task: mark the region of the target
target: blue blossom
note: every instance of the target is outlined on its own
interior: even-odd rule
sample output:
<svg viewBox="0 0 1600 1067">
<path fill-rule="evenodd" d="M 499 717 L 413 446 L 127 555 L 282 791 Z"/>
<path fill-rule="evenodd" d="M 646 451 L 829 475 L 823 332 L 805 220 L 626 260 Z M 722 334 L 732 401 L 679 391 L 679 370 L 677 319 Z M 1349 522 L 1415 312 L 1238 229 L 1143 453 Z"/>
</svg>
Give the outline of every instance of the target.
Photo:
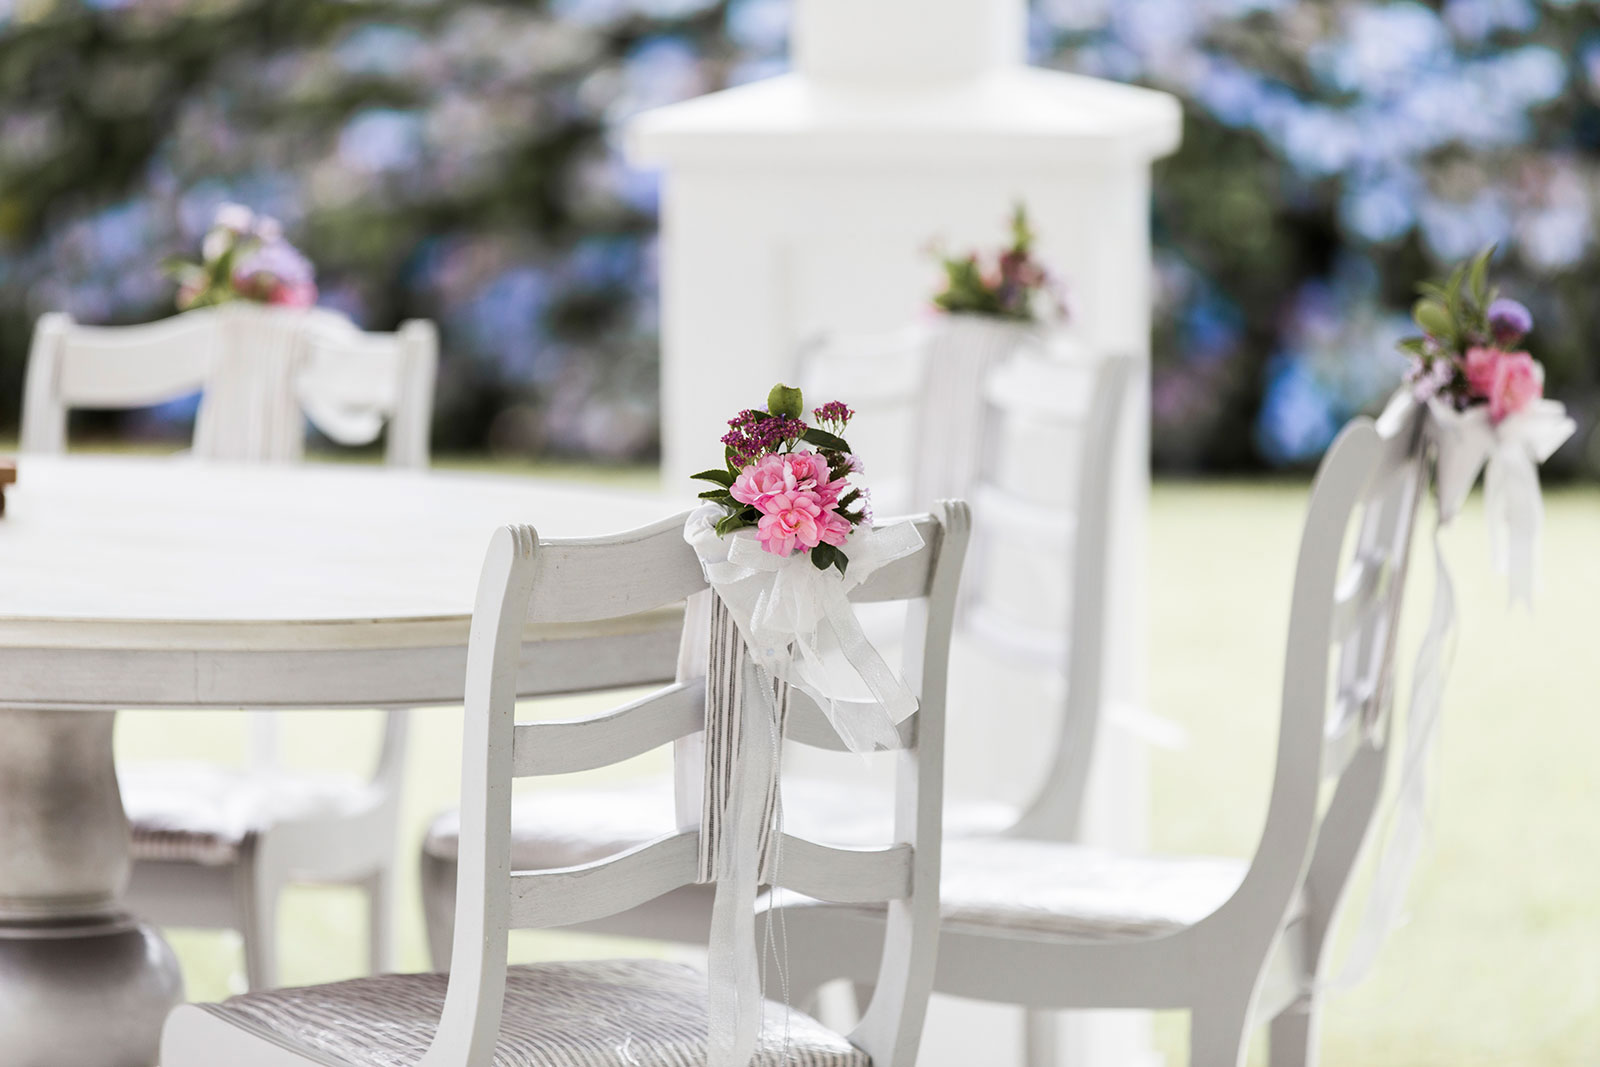
<svg viewBox="0 0 1600 1067">
<path fill-rule="evenodd" d="M 405 170 L 420 163 L 422 140 L 422 121 L 419 115 L 413 112 L 381 108 L 373 108 L 359 112 L 346 124 L 339 137 L 339 155 L 342 161 L 353 170 L 371 173 Z"/>
<path fill-rule="evenodd" d="M 1266 388 L 1256 427 L 1255 437 L 1257 444 L 1270 463 L 1281 465 L 1305 462 L 1318 457 L 1337 433 L 1339 422 L 1324 391 L 1301 361 L 1290 356 L 1278 356 L 1269 364 Z"/>
<path fill-rule="evenodd" d="M 792 15 L 792 0 L 734 0 L 728 6 L 724 20 L 724 29 L 730 41 L 740 48 L 759 55 L 775 55 L 786 52 Z"/>
<path fill-rule="evenodd" d="M 420 36 L 416 31 L 407 27 L 385 24 L 359 25 L 346 35 L 334 49 L 334 56 L 342 68 L 349 73 L 393 78 L 415 73 L 417 63 L 426 49 Z"/>
</svg>

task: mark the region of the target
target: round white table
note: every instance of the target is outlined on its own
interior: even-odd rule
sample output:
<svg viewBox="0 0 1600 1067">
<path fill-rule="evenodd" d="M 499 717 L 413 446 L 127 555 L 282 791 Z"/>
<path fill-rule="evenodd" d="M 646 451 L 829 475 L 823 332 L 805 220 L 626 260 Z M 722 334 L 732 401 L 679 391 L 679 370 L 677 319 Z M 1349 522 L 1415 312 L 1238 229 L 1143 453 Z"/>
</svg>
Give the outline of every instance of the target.
<svg viewBox="0 0 1600 1067">
<path fill-rule="evenodd" d="M 461 702 L 466 641 L 481 560 L 495 526 L 530 521 L 546 536 L 587 536 L 639 527 L 685 507 L 690 499 L 597 490 L 549 481 L 338 466 L 244 467 L 174 459 L 22 456 L 0 525 L 0 1048 L 8 1065 L 72 1064 L 76 1067 L 150 1067 L 164 1016 L 183 989 L 174 958 L 157 933 L 126 914 L 118 902 L 129 872 L 128 839 L 112 758 L 113 716 L 122 708 L 364 708 Z M 635 667 L 641 683 L 672 677 L 681 619 L 672 611 L 583 627 L 610 645 L 601 651 Z M 519 685 L 532 696 L 574 629 L 529 626 Z"/>
</svg>

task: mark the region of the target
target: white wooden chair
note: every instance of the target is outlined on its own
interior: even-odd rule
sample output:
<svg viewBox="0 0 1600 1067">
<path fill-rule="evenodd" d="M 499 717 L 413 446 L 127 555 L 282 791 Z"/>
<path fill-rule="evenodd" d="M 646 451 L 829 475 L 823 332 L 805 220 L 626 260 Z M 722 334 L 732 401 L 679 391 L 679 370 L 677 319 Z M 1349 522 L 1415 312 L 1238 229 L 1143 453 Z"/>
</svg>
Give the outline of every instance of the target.
<svg viewBox="0 0 1600 1067">
<path fill-rule="evenodd" d="M 1050 671 L 1068 670 L 1055 753 L 1038 791 L 1023 809 L 984 799 L 947 804 L 945 835 L 963 839 L 997 838 L 1020 832 L 1057 840 L 1073 840 L 1078 834 L 1098 719 L 1103 709 L 1104 558 L 1113 530 L 1112 469 L 1102 449 L 1085 446 L 1078 465 L 1081 473 L 1067 484 L 1048 487 L 1053 498 L 1025 497 L 992 476 L 993 464 L 980 464 L 973 512 L 974 534 L 956 627 L 1013 659 Z M 512 851 L 514 863 L 529 868 L 581 863 L 649 840 L 669 827 L 674 783 L 663 779 L 622 786 L 586 788 L 520 798 L 513 804 Z M 1089 364 L 1042 365 L 1030 357 L 1024 365 L 1002 368 L 975 398 L 971 417 L 1007 424 L 1020 419 L 1024 433 L 1044 428 L 1099 442 L 1115 441 L 1136 362 L 1128 357 L 1108 357 Z M 811 352 L 810 361 L 825 360 L 830 389 L 816 395 L 870 396 L 874 404 L 913 413 L 922 334 L 908 330 L 874 337 L 853 337 Z M 824 776 L 828 767 L 813 775 L 792 771 L 783 785 L 793 823 L 814 838 L 845 844 L 879 839 L 890 820 L 889 797 L 880 789 Z M 1059 590 L 1054 603 L 1071 616 L 1052 627 L 1019 625 L 981 588 L 992 557 L 1044 552 L 1058 553 L 1055 580 L 1072 588 Z M 424 911 L 434 965 L 445 968 L 450 950 L 458 824 L 454 811 L 437 817 L 425 838 L 420 870 Z M 692 888 L 584 925 L 589 932 L 703 944 L 711 907 L 709 892 Z M 884 625 L 900 623 L 890 614 L 865 620 L 876 644 L 898 640 Z M 862 370 L 863 360 L 878 360 L 873 373 Z"/>
<path fill-rule="evenodd" d="M 62 313 L 45 314 L 37 323 L 30 352 L 22 418 L 21 447 L 24 452 L 55 453 L 65 450 L 68 413 L 74 409 L 123 409 L 149 406 L 201 393 L 193 449 L 201 458 L 242 462 L 287 462 L 299 459 L 304 450 L 304 407 L 329 420 L 354 412 L 388 422 L 387 461 L 394 466 L 426 468 L 438 345 L 434 325 L 422 320 L 408 321 L 396 333 L 363 333 L 342 316 L 325 309 L 298 310 L 238 304 L 199 309 L 144 325 L 111 327 L 84 326 Z"/>
<path fill-rule="evenodd" d="M 619 961 L 506 967 L 508 928 L 574 925 L 696 884 L 700 876 L 698 807 L 656 839 L 614 855 L 559 869 L 519 870 L 509 840 L 513 778 L 568 773 L 608 765 L 698 733 L 705 726 L 705 681 L 677 682 L 597 718 L 517 725 L 514 705 L 522 635 L 527 624 L 581 624 L 543 686 L 552 691 L 598 690 L 636 684 L 642 665 L 616 655 L 607 629 L 639 614 L 667 607 L 707 589 L 699 562 L 684 541 L 680 516 L 632 533 L 594 540 L 541 541 L 530 527 L 504 527 L 491 540 L 475 607 L 468 656 L 454 965 L 449 975 L 399 975 L 239 996 L 221 1004 L 179 1007 L 166 1023 L 161 1060 L 164 1067 L 272 1067 L 416 1063 L 428 1067 L 558 1067 L 704 1063 L 707 1038 L 707 980 L 692 969 L 659 961 Z M 796 1062 L 821 1067 L 913 1067 L 925 1009 L 936 933 L 946 652 L 967 526 L 966 505 L 950 502 L 917 522 L 926 547 L 880 571 L 854 592 L 860 600 L 910 600 L 907 644 L 921 651 L 907 681 L 920 700 L 898 755 L 896 822 L 880 847 L 841 851 L 782 833 L 777 880 L 808 896 L 855 901 L 888 901 L 882 966 L 875 971 L 876 995 L 848 1040 L 769 1002 L 756 1063 Z M 841 748 L 818 706 L 793 692 L 785 724 L 789 740 Z M 680 771 L 698 783 L 706 765 L 675 743 Z"/>
<path fill-rule="evenodd" d="M 1048 1012 L 1066 1009 L 1186 1009 L 1190 1012 L 1191 1062 L 1198 1067 L 1241 1065 L 1253 1024 L 1268 1022 L 1273 1067 L 1313 1064 L 1330 935 L 1381 796 L 1388 749 L 1396 638 L 1416 508 L 1426 483 L 1418 441 L 1381 438 L 1368 420 L 1356 420 L 1330 448 L 1314 484 L 1302 539 L 1290 613 L 1276 772 L 1265 829 L 1252 861 L 1120 854 L 1033 836 L 1026 821 L 1005 838 L 946 842 L 942 901 L 943 923 L 934 991 Z M 882 922 L 871 909 L 789 900 L 779 901 L 791 945 L 802 946 L 789 962 L 795 988 L 802 991 L 839 976 L 869 982 L 876 959 L 868 946 Z M 1051 1062 L 1042 1045 L 1031 1050 L 1032 1064 Z"/>
<path fill-rule="evenodd" d="M 84 327 L 63 314 L 46 314 L 37 323 L 29 362 L 22 427 L 23 451 L 54 454 L 64 450 L 69 409 L 143 407 L 201 392 L 193 450 L 198 459 L 239 462 L 292 462 L 302 456 L 305 420 L 300 404 L 313 399 L 329 420 L 352 412 L 388 418 L 387 462 L 392 467 L 426 467 L 438 338 L 431 322 L 408 321 L 395 333 L 365 334 L 335 312 L 230 305 L 192 311 L 156 323 L 124 327 Z M 406 712 L 389 709 L 376 772 L 370 777 L 298 774 L 278 762 L 276 712 L 251 713 L 249 767 L 238 769 L 197 763 L 122 765 L 118 774 L 131 829 L 133 866 L 128 898 L 136 912 L 161 925 L 240 931 L 243 939 L 246 979 L 253 990 L 276 984 L 276 904 L 285 885 L 302 882 L 357 885 L 367 893 L 370 906 L 369 959 L 375 972 L 391 966 L 394 870 L 400 789 L 405 763 Z"/>
</svg>

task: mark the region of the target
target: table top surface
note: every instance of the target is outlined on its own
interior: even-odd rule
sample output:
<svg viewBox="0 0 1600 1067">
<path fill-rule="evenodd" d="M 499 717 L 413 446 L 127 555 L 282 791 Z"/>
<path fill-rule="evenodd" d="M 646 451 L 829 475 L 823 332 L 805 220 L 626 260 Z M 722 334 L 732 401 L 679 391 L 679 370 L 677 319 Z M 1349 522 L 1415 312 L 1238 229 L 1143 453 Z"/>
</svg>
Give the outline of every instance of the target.
<svg viewBox="0 0 1600 1067">
<path fill-rule="evenodd" d="M 306 626 L 459 621 L 470 614 L 482 561 L 493 530 L 509 522 L 529 523 L 545 537 L 591 536 L 638 528 L 691 506 L 693 497 L 597 489 L 565 482 L 480 474 L 407 471 L 345 465 L 239 466 L 176 458 L 22 456 L 0 525 L 0 646 L 132 636 L 142 630 Z"/>
</svg>

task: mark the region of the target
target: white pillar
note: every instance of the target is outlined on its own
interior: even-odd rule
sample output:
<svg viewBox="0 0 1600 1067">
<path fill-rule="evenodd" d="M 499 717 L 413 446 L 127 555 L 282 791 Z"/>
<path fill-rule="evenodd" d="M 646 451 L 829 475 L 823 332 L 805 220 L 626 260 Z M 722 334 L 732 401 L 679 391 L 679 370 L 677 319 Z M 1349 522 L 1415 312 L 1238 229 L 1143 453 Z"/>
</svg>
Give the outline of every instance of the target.
<svg viewBox="0 0 1600 1067">
<path fill-rule="evenodd" d="M 1149 188 L 1151 162 L 1176 148 L 1181 124 L 1178 104 L 1165 94 L 1022 65 L 1026 0 L 796 0 L 794 29 L 795 73 L 647 112 L 634 120 L 627 134 L 634 159 L 663 170 L 661 262 L 663 469 L 669 484 L 717 461 L 723 422 L 791 373 L 799 343 L 821 331 L 893 329 L 924 312 L 938 277 L 927 244 L 937 238 L 953 248 L 997 246 L 1012 203 L 1024 200 L 1039 235 L 1039 257 L 1066 278 L 1080 336 L 1090 345 L 1147 356 L 1150 332 Z M 1119 488 L 1124 515 L 1108 594 L 1121 611 L 1107 640 L 1110 697 L 1138 704 L 1145 698 L 1144 530 L 1148 481 L 1148 390 L 1141 389 L 1134 401 Z M 1109 731 L 1091 803 L 1091 837 L 1125 845 L 1142 843 L 1146 818 L 1145 760 L 1140 746 Z M 958 1037 L 935 1010 L 924 1064 L 1001 1062 Z M 1132 1065 L 1141 1060 L 1138 1029 L 1097 1027 L 1098 1036 L 1072 1038 L 1075 1048 L 1089 1039 L 1096 1063 Z M 1005 772 L 988 784 L 1001 793 L 1020 776 Z"/>
</svg>

